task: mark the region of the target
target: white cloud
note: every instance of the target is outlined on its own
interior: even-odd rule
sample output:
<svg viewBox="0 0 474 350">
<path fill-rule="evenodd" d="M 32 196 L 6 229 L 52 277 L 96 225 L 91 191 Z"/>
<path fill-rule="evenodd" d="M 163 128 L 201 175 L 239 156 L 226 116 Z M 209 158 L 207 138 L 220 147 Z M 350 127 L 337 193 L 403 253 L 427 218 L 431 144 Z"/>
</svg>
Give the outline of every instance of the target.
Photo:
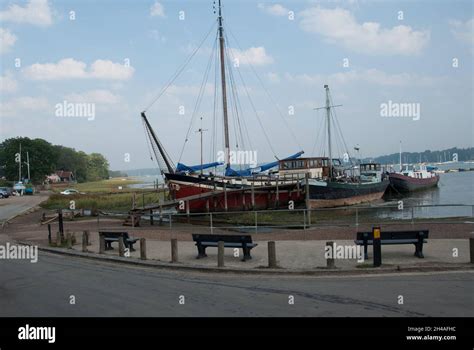
<svg viewBox="0 0 474 350">
<path fill-rule="evenodd" d="M 283 6 L 279 4 L 275 4 L 271 5 L 268 6 L 260 3 L 259 5 L 258 3 L 258 8 L 262 9 L 265 12 L 271 15 L 276 16 L 287 16 L 289 12 L 289 9 L 288 9 Z"/>
<path fill-rule="evenodd" d="M 279 74 L 274 72 L 271 72 L 267 73 L 267 75 L 268 80 L 272 83 L 279 83 L 281 79 L 280 78 Z"/>
<path fill-rule="evenodd" d="M 53 23 L 52 12 L 47 0 L 30 0 L 24 7 L 14 4 L 10 5 L 7 10 L 0 12 L 0 21 L 20 23 L 25 23 L 40 26 L 48 26 Z"/>
<path fill-rule="evenodd" d="M 322 87 L 324 84 L 339 85 L 361 82 L 365 84 L 371 84 L 381 86 L 405 87 L 410 86 L 432 86 L 443 81 L 444 78 L 436 77 L 422 76 L 414 74 L 405 73 L 391 74 L 385 72 L 377 69 L 366 69 L 364 70 L 353 70 L 345 72 L 340 72 L 327 75 L 322 75 L 318 74 L 314 75 L 305 74 L 297 75 L 286 73 L 285 77 L 288 81 L 300 83 L 305 85 L 320 86 Z"/>
<path fill-rule="evenodd" d="M 451 28 L 451 32 L 457 40 L 466 43 L 471 46 L 472 52 L 474 52 L 474 17 L 465 22 L 454 20 L 448 21 Z"/>
<path fill-rule="evenodd" d="M 163 5 L 159 2 L 157 1 L 151 6 L 150 11 L 150 16 L 154 17 L 155 16 L 161 17 L 165 17 L 165 14 Z"/>
<path fill-rule="evenodd" d="M 134 67 L 123 65 L 119 63 L 115 63 L 109 60 L 97 60 L 91 64 L 90 69 L 87 69 L 87 64 L 83 62 L 74 60 L 73 58 L 67 58 L 61 60 L 56 63 L 46 63 L 44 64 L 36 63 L 22 70 L 22 72 L 26 78 L 34 80 L 47 80 L 78 79 L 85 79 L 89 78 L 111 80 L 126 80 L 131 78 L 134 72 Z"/>
<path fill-rule="evenodd" d="M 15 43 L 17 39 L 17 37 L 7 29 L 3 28 L 0 28 L 0 54 L 3 54 L 9 52 L 11 48 Z"/>
<path fill-rule="evenodd" d="M 233 60 L 237 60 L 240 65 L 245 65 L 249 64 L 256 65 L 263 65 L 270 64 L 274 62 L 273 58 L 267 54 L 264 47 L 251 47 L 243 51 L 235 48 L 230 49 L 230 53 Z"/>
<path fill-rule="evenodd" d="M 111 104 L 115 104 L 121 101 L 119 97 L 108 90 L 98 89 L 96 90 L 92 90 L 81 93 L 73 93 L 65 96 L 65 100 L 69 102 L 86 103 Z"/>
<path fill-rule="evenodd" d="M 18 97 L 6 102 L 0 102 L 0 113 L 4 116 L 11 116 L 20 115 L 27 112 L 40 112 L 50 110 L 52 111 L 52 108 L 45 97 L 31 97 L 27 96 L 25 97 Z"/>
<path fill-rule="evenodd" d="M 302 19 L 300 23 L 301 28 L 305 31 L 322 35 L 328 42 L 339 45 L 356 52 L 375 55 L 380 54 L 385 54 L 414 55 L 420 53 L 428 43 L 430 39 L 430 31 L 415 31 L 409 26 L 399 25 L 389 29 L 381 28 L 380 23 L 374 22 L 365 22 L 361 24 L 358 23 L 352 13 L 347 10 L 339 8 L 333 9 L 325 9 L 318 7 L 314 7 L 300 12 Z"/>
<path fill-rule="evenodd" d="M 18 87 L 18 84 L 11 73 L 12 72 L 7 71 L 4 76 L 0 76 L 0 93 L 11 93 L 16 91 Z"/>
</svg>

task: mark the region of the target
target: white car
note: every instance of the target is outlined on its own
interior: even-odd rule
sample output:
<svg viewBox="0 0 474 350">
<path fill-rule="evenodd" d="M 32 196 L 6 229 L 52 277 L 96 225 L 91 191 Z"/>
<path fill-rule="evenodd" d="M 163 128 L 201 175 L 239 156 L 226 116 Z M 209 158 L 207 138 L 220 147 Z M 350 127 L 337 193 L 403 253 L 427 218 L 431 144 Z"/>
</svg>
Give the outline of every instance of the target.
<svg viewBox="0 0 474 350">
<path fill-rule="evenodd" d="M 82 192 L 80 192 L 74 189 L 67 189 L 65 190 L 61 192 L 59 192 L 63 195 L 70 195 L 81 194 L 85 194 Z"/>
</svg>

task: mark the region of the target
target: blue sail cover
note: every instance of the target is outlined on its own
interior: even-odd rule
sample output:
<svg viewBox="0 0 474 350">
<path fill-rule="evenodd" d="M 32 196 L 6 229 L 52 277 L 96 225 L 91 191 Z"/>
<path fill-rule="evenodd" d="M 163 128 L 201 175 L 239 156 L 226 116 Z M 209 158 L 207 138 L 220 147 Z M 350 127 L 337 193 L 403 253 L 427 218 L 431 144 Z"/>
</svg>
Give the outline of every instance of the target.
<svg viewBox="0 0 474 350">
<path fill-rule="evenodd" d="M 202 167 L 201 165 L 189 166 L 186 165 L 181 163 L 177 163 L 176 171 L 179 172 L 194 172 L 199 171 L 202 169 L 200 168 L 205 169 L 222 165 L 224 163 L 220 162 L 214 162 L 212 163 L 202 164 Z"/>
<path fill-rule="evenodd" d="M 253 174 L 260 173 L 264 171 L 268 170 L 276 166 L 277 166 L 279 161 L 275 161 L 275 162 L 268 163 L 254 168 L 250 168 L 242 170 L 235 170 L 231 168 L 230 167 L 226 169 L 225 175 L 228 176 L 250 176 Z M 299 158 L 299 157 L 305 152 L 301 151 L 282 160 L 287 160 Z"/>
</svg>

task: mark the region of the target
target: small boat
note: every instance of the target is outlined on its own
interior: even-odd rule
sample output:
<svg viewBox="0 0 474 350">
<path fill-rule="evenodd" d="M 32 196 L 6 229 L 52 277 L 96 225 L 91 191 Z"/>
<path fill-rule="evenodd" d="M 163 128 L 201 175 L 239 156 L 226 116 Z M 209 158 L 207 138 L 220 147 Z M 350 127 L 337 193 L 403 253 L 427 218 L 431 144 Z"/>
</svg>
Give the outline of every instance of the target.
<svg viewBox="0 0 474 350">
<path fill-rule="evenodd" d="M 418 169 L 414 169 L 410 170 L 406 169 L 400 172 L 395 172 L 389 173 L 390 184 L 396 191 L 401 192 L 409 192 L 427 189 L 429 188 L 436 187 L 439 181 L 439 175 L 436 174 L 427 170 L 425 166 L 421 165 Z"/>
</svg>

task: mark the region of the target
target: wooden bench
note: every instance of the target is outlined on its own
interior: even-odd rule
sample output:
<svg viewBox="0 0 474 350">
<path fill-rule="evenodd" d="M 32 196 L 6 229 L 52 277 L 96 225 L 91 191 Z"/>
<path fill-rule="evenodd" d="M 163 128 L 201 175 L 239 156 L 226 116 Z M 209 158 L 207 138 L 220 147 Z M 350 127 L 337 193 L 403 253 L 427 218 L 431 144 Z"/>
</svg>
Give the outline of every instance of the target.
<svg viewBox="0 0 474 350">
<path fill-rule="evenodd" d="M 423 243 L 427 243 L 427 241 L 429 234 L 429 230 L 414 230 L 410 231 L 381 231 L 381 235 L 380 239 L 382 245 L 403 244 L 415 244 L 415 251 L 414 255 L 420 258 L 424 258 L 423 253 Z M 357 232 L 357 238 L 354 242 L 358 245 L 364 245 L 364 259 L 368 259 L 368 245 L 373 245 L 373 232 Z"/>
<path fill-rule="evenodd" d="M 252 258 L 250 254 L 251 249 L 258 245 L 253 243 L 250 235 L 233 235 L 211 234 L 192 234 L 193 240 L 196 244 L 198 250 L 198 254 L 197 259 L 207 257 L 206 252 L 206 247 L 218 247 L 218 242 L 223 240 L 225 248 L 242 248 L 243 252 L 243 257 L 242 262 Z"/>
<path fill-rule="evenodd" d="M 133 244 L 135 244 L 138 240 L 139 239 L 134 239 L 129 237 L 128 232 L 115 232 L 103 231 L 99 231 L 99 235 L 101 235 L 104 237 L 105 245 L 105 250 L 111 250 L 113 249 L 112 244 L 114 242 L 118 242 L 119 238 L 122 237 L 124 242 L 125 247 L 130 249 L 130 251 L 135 251 L 134 247 L 133 249 Z"/>
</svg>

